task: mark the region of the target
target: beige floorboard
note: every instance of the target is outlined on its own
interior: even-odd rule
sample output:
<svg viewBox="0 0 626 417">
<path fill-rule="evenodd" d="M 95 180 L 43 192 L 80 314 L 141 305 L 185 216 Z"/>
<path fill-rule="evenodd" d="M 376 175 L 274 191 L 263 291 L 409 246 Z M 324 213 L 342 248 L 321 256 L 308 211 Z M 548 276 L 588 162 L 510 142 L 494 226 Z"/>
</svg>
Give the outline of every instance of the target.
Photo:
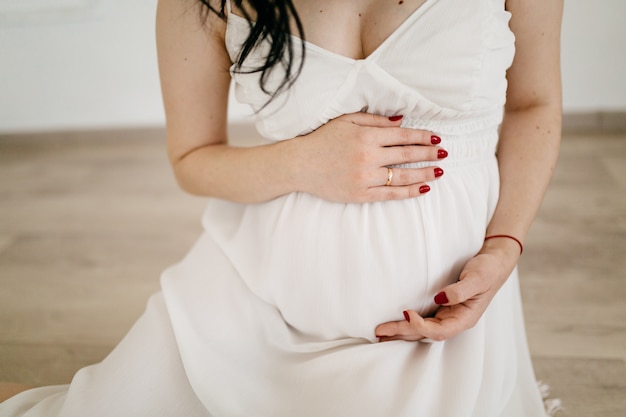
<svg viewBox="0 0 626 417">
<path fill-rule="evenodd" d="M 166 160 L 162 130 L 137 130 L 0 136 L 0 379 L 36 385 L 67 383 L 78 368 L 99 361 L 118 342 L 142 311 L 149 295 L 159 288 L 159 273 L 184 255 L 200 232 L 199 219 L 205 200 L 186 195 L 177 188 Z M 538 377 L 549 383 L 566 405 L 561 417 L 621 417 L 626 415 L 626 135 L 571 134 L 564 138 L 560 162 L 540 213 L 526 243 L 526 250 L 520 264 L 528 335 Z M 247 137 L 250 126 L 235 126 L 232 131 L 235 137 Z"/>
</svg>

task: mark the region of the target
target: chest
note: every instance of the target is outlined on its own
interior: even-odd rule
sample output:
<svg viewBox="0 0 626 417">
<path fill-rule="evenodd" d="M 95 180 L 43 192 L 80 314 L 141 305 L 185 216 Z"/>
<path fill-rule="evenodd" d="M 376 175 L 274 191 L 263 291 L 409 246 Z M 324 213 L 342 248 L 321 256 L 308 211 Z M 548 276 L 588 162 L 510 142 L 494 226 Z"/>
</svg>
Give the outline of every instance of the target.
<svg viewBox="0 0 626 417">
<path fill-rule="evenodd" d="M 504 0 L 425 0 L 421 6 L 411 12 L 396 26 L 387 26 L 385 31 L 378 32 L 382 42 L 367 44 L 376 38 L 364 36 L 364 43 L 349 36 L 360 38 L 366 32 L 358 32 L 375 25 L 359 26 L 342 25 L 335 30 L 323 30 L 328 26 L 317 26 L 305 16 L 305 31 L 313 32 L 304 43 L 306 55 L 296 55 L 295 68 L 304 59 L 301 73 L 292 85 L 271 100 L 269 94 L 284 78 L 284 68 L 276 65 L 267 77 L 266 91 L 260 88 L 260 73 L 253 70 L 264 63 L 269 50 L 266 43 L 259 44 L 246 59 L 241 70 L 232 71 L 237 100 L 248 104 L 256 111 L 257 127 L 264 136 L 279 140 L 310 132 L 329 120 L 342 114 L 361 111 L 385 115 L 403 114 L 405 118 L 424 128 L 434 123 L 443 133 L 443 125 L 450 127 L 499 114 L 505 99 L 506 85 L 506 71 L 512 60 L 514 51 L 514 37 L 508 26 L 510 15 L 504 8 Z M 249 32 L 249 22 L 236 15 L 229 15 L 225 41 L 232 62 L 237 62 L 241 47 Z M 349 46 L 339 50 L 341 43 L 331 40 L 335 33 L 338 39 L 350 38 Z"/>
<path fill-rule="evenodd" d="M 370 55 L 413 14 L 424 4 L 426 0 L 371 0 L 343 1 L 325 0 L 317 1 L 293 0 L 302 24 L 307 41 L 329 51 L 354 59 L 363 59 Z M 294 22 L 292 22 L 292 33 L 298 32 Z"/>
</svg>

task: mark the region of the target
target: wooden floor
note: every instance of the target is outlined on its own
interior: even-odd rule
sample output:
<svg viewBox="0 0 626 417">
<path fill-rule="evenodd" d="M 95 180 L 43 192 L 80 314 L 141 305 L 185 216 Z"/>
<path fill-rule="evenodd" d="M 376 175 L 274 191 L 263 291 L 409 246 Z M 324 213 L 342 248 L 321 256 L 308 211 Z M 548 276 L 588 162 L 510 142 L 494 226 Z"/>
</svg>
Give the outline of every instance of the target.
<svg viewBox="0 0 626 417">
<path fill-rule="evenodd" d="M 142 311 L 148 296 L 159 288 L 159 272 L 183 256 L 200 232 L 199 220 L 204 201 L 184 194 L 175 185 L 166 160 L 162 130 L 141 130 L 19 136 L 0 136 L 0 379 L 36 385 L 67 383 L 78 368 L 100 360 L 122 337 Z M 626 417 L 626 135 L 578 135 L 565 136 L 559 167 L 529 239 L 520 265 L 529 340 L 538 378 L 552 385 L 553 396 L 560 397 L 566 408 L 559 417 Z M 241 135 L 245 127 L 234 132 Z"/>
</svg>

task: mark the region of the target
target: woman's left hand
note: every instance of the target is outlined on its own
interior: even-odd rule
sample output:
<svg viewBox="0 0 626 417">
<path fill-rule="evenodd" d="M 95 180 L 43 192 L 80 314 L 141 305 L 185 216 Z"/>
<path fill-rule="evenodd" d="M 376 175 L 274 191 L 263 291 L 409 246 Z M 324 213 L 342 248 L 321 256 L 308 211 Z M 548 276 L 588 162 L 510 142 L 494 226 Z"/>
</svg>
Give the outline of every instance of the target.
<svg viewBox="0 0 626 417">
<path fill-rule="evenodd" d="M 404 312 L 405 320 L 383 323 L 376 327 L 375 333 L 381 342 L 395 340 L 417 341 L 426 338 L 436 341 L 441 341 L 452 337 L 476 325 L 492 299 L 508 278 L 516 264 L 519 257 L 519 249 L 515 243 L 512 247 L 509 242 L 491 242 L 487 241 L 480 252 L 466 263 L 459 277 L 459 281 L 444 288 L 435 298 L 435 302 L 441 305 L 433 317 L 424 318 L 411 309 Z"/>
</svg>

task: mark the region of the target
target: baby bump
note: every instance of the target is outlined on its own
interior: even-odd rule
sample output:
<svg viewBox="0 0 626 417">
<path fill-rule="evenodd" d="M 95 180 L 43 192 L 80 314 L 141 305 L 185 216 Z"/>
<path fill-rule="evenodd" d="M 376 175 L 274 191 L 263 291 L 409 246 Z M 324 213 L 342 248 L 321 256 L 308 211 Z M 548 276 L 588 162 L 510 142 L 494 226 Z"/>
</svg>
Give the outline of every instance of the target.
<svg viewBox="0 0 626 417">
<path fill-rule="evenodd" d="M 444 181 L 436 183 L 428 195 L 415 199 L 365 204 L 348 204 L 330 203 L 305 193 L 294 193 L 264 204 L 242 205 L 212 200 L 204 216 L 204 227 L 216 241 L 250 290 L 266 302 L 278 308 L 285 321 L 301 334 L 315 339 L 330 340 L 351 337 L 374 339 L 374 327 L 384 321 L 401 319 L 403 309 L 413 309 L 426 313 L 434 310 L 433 296 L 443 285 L 456 280 L 461 266 L 477 249 L 476 243 L 481 241 L 487 217 L 484 190 L 476 189 L 478 183 L 485 183 L 483 167 L 471 175 L 451 175 L 447 185 Z M 467 180 L 474 182 L 473 190 L 484 195 L 479 198 L 466 198 Z"/>
</svg>

